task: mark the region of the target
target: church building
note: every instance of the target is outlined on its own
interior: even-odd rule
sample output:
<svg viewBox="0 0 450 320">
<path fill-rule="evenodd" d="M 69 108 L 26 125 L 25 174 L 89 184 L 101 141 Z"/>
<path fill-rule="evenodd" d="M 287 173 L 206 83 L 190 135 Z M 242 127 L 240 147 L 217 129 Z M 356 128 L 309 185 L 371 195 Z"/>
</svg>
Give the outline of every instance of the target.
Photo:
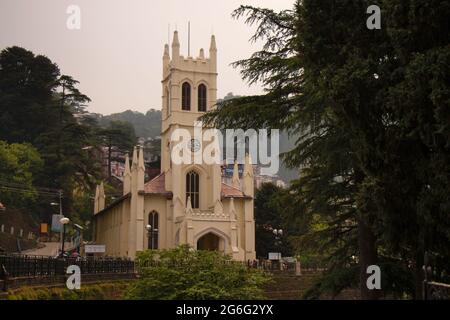
<svg viewBox="0 0 450 320">
<path fill-rule="evenodd" d="M 105 195 L 103 185 L 97 187 L 94 209 L 94 240 L 97 245 L 106 245 L 106 255 L 135 258 L 137 252 L 149 249 L 167 249 L 186 244 L 197 250 L 216 250 L 230 255 L 236 260 L 245 261 L 255 259 L 254 183 L 253 168 L 250 158 L 246 157 L 243 173 L 240 178 L 237 164 L 234 165 L 233 178 L 231 184 L 226 184 L 222 176 L 221 164 L 192 163 L 188 164 L 176 164 L 171 157 L 172 148 L 171 137 L 174 130 L 186 129 L 194 136 L 194 125 L 200 116 L 215 107 L 217 97 L 217 51 L 215 37 L 211 37 L 208 59 L 202 48 L 197 58 L 180 56 L 180 44 L 177 31 L 174 32 L 171 53 L 165 44 L 163 60 L 161 158 L 161 174 L 145 184 L 145 171 L 143 149 L 135 146 L 131 163 L 127 155 L 123 180 L 123 196 L 105 209 Z M 194 152 L 200 152 L 207 147 L 207 142 L 191 139 L 189 148 Z"/>
</svg>

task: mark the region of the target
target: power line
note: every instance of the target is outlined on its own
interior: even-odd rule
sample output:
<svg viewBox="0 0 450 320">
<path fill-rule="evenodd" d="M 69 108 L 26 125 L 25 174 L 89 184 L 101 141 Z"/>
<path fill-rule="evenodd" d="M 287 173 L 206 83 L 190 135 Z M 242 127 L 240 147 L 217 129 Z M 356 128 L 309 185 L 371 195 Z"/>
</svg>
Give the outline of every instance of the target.
<svg viewBox="0 0 450 320">
<path fill-rule="evenodd" d="M 23 193 L 28 194 L 36 194 L 50 196 L 58 196 L 61 194 L 58 192 L 48 192 L 30 189 L 31 188 L 24 188 L 12 187 L 8 186 L 0 185 L 0 189 L 3 190 L 11 192 Z"/>
<path fill-rule="evenodd" d="M 0 180 L 0 184 L 6 185 L 12 187 L 16 187 L 23 188 L 21 187 L 30 188 L 27 185 L 15 182 Z M 41 190 L 45 192 L 56 192 L 58 193 L 62 190 L 58 189 L 45 187 L 33 186 L 34 189 Z"/>
</svg>

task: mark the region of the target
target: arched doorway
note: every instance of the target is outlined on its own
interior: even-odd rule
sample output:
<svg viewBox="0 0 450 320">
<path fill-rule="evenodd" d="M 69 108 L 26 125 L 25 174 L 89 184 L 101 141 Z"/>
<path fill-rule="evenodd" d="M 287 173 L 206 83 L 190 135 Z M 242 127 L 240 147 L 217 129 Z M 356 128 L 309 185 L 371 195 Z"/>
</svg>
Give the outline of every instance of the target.
<svg viewBox="0 0 450 320">
<path fill-rule="evenodd" d="M 214 251 L 219 251 L 224 252 L 225 250 L 225 242 L 223 238 L 211 232 L 204 235 L 198 239 L 197 244 L 197 250 Z"/>
</svg>

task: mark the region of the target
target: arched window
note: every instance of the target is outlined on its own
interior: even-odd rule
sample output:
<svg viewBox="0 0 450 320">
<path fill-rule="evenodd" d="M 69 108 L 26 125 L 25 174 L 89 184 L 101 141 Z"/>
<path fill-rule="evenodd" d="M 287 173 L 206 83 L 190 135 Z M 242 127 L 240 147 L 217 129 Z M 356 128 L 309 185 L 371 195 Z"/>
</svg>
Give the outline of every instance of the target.
<svg viewBox="0 0 450 320">
<path fill-rule="evenodd" d="M 206 112 L 207 110 L 207 89 L 205 85 L 204 84 L 200 84 L 198 87 L 198 111 L 201 112 Z"/>
<path fill-rule="evenodd" d="M 191 86 L 188 82 L 184 82 L 182 86 L 182 110 L 189 111 L 191 110 Z"/>
<path fill-rule="evenodd" d="M 148 238 L 148 249 L 152 249 L 155 250 L 159 248 L 158 238 L 159 232 L 159 215 L 157 212 L 153 211 L 148 215 L 148 224 L 147 228 Z"/>
<path fill-rule="evenodd" d="M 186 176 L 186 202 L 189 198 L 190 196 L 191 201 L 191 205 L 193 209 L 198 209 L 199 207 L 199 175 L 194 171 L 190 171 Z"/>
<path fill-rule="evenodd" d="M 166 89 L 166 116 L 169 116 L 171 112 L 170 107 L 170 93 L 168 89 Z"/>
</svg>

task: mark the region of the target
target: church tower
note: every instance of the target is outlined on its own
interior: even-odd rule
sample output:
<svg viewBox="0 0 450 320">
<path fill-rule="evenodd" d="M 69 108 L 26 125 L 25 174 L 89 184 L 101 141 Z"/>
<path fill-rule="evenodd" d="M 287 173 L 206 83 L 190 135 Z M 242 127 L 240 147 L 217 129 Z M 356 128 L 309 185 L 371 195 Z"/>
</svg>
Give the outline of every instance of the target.
<svg viewBox="0 0 450 320">
<path fill-rule="evenodd" d="M 95 242 L 106 246 L 107 254 L 134 258 L 138 252 L 148 249 L 166 249 L 185 244 L 199 250 L 216 250 L 229 254 L 236 260 L 244 261 L 255 259 L 255 251 L 254 194 L 253 171 L 251 158 L 246 157 L 244 172 L 240 178 L 237 165 L 235 165 L 232 185 L 228 185 L 222 181 L 220 154 L 216 154 L 220 161 L 210 162 L 202 157 L 209 151 L 220 153 L 216 145 L 212 147 L 215 137 L 206 137 L 207 130 L 198 125 L 199 118 L 208 111 L 215 107 L 217 96 L 217 50 L 215 36 L 211 37 L 208 57 L 201 48 L 197 57 L 185 56 L 181 54 L 178 32 L 175 31 L 171 47 L 165 44 L 163 55 L 162 94 L 161 171 L 160 175 L 144 184 L 145 168 L 143 149 L 135 148 L 132 157 L 132 163 L 126 156 L 123 180 L 123 196 L 104 209 L 103 192 L 100 186 L 95 197 Z M 191 160 L 179 163 L 171 157 L 181 150 Z M 182 131 L 189 133 L 187 139 L 172 140 L 173 134 Z"/>
<path fill-rule="evenodd" d="M 162 156 L 161 163 L 161 171 L 165 173 L 165 185 L 167 190 L 173 193 L 174 207 L 179 209 L 174 215 L 184 215 L 184 209 L 187 202 L 188 193 L 184 189 L 186 171 L 193 171 L 193 184 L 198 180 L 200 190 L 196 190 L 197 186 L 193 185 L 193 190 L 189 190 L 192 194 L 191 200 L 193 209 L 206 210 L 215 206 L 220 200 L 221 172 L 220 164 L 210 165 L 201 164 L 191 165 L 174 165 L 170 156 L 173 147 L 170 142 L 172 134 L 176 129 L 184 129 L 189 131 L 194 138 L 194 126 L 199 117 L 216 106 L 217 92 L 217 51 L 215 37 L 211 37 L 209 52 L 209 57 L 205 56 L 204 49 L 201 49 L 197 58 L 181 56 L 178 32 L 175 31 L 172 44 L 172 53 L 170 57 L 169 45 L 165 45 L 163 60 L 163 74 L 162 87 L 163 93 L 161 149 Z M 189 146 L 193 153 L 202 153 L 205 146 L 202 140 L 197 138 L 191 141 L 192 146 Z M 195 192 L 201 192 L 203 196 L 198 198 Z"/>
</svg>

